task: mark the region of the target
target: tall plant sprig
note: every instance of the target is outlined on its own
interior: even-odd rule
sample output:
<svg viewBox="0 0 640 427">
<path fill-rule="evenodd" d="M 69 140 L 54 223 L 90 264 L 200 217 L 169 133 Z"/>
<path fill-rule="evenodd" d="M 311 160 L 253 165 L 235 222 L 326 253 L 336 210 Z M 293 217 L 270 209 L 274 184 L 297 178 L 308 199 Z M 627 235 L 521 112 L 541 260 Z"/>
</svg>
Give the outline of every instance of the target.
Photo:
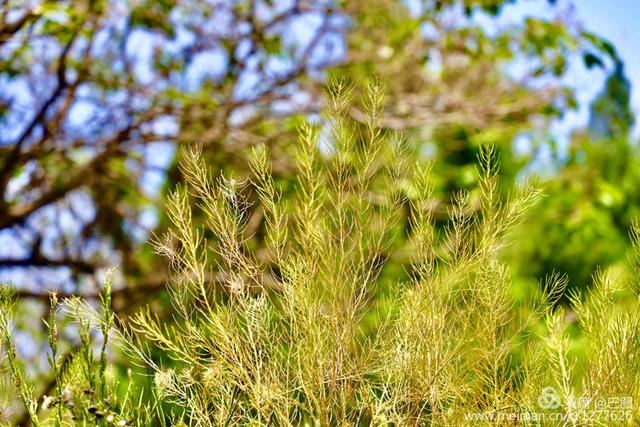
<svg viewBox="0 0 640 427">
<path fill-rule="evenodd" d="M 418 164 L 414 169 L 410 218 L 414 229 L 410 243 L 415 248 L 410 278 L 398 300 L 399 310 L 393 333 L 384 348 L 393 349 L 379 365 L 383 368 L 384 392 L 374 399 L 375 414 L 381 422 L 453 424 L 464 423 L 464 414 L 505 411 L 530 401 L 519 397 L 527 387 L 520 379 L 525 373 L 525 367 L 512 366 L 511 352 L 519 346 L 528 328 L 552 309 L 567 282 L 558 277 L 549 281 L 541 297 L 532 303 L 525 318 L 518 316 L 511 293 L 511 282 L 507 265 L 500 262 L 499 253 L 509 232 L 526 210 L 540 195 L 531 182 L 527 182 L 505 197 L 499 193 L 497 152 L 492 147 L 480 147 L 478 165 L 479 186 L 477 194 L 459 192 L 454 195 L 449 224 L 440 239 L 435 231 L 428 208 L 433 186 L 428 168 Z"/>
<path fill-rule="evenodd" d="M 479 204 L 473 204 L 471 194 L 459 193 L 454 200 L 450 224 L 440 238 L 431 218 L 433 183 L 430 166 L 419 160 L 412 170 L 407 140 L 381 128 L 384 100 L 380 86 L 371 85 L 363 102 L 367 115 L 360 123 L 348 118 L 354 90 L 340 81 L 331 86 L 320 125 L 302 125 L 296 157 L 299 172 L 295 195 L 286 201 L 273 178 L 266 146 L 253 148 L 250 185 L 257 195 L 257 205 L 248 201 L 245 182 L 213 175 L 196 150 L 185 150 L 181 167 L 188 184 L 171 195 L 168 211 L 175 228 L 157 247 L 170 258 L 176 277 L 169 289 L 180 316 L 173 325 L 164 325 L 148 311 L 134 318 L 133 331 L 166 352 L 177 366 L 169 370 L 156 369 L 156 382 L 162 396 L 186 409 L 193 423 L 277 420 L 281 424 L 310 420 L 326 424 L 389 416 L 397 422 L 451 421 L 466 409 L 496 409 L 509 402 L 514 379 L 507 369 L 509 352 L 526 321 L 512 328 L 513 314 L 508 271 L 496 258 L 508 232 L 539 193 L 527 184 L 506 198 L 498 193 L 496 151 L 483 147 L 479 157 Z M 412 257 L 411 280 L 400 287 L 382 273 L 389 256 L 402 206 L 408 199 L 410 208 Z M 379 323 L 364 334 L 364 316 L 375 308 L 372 299 L 383 286 L 392 290 L 399 308 L 391 328 Z M 260 265 L 248 247 L 247 218 L 258 208 L 263 214 L 269 265 Z M 205 218 L 209 239 L 191 212 L 192 197 Z M 539 305 L 548 307 L 550 298 L 544 297 Z"/>
<path fill-rule="evenodd" d="M 37 415 L 38 403 L 34 397 L 32 385 L 27 380 L 16 351 L 16 346 L 12 334 L 12 318 L 15 311 L 16 303 L 16 294 L 15 289 L 10 286 L 0 286 L 0 332 L 2 335 L 2 343 L 6 353 L 14 388 L 26 410 L 29 419 L 34 427 L 40 427 L 40 421 Z"/>
<path fill-rule="evenodd" d="M 100 399 L 105 400 L 107 397 L 107 380 L 106 376 L 107 364 L 107 351 L 109 340 L 109 334 L 114 325 L 114 314 L 111 307 L 111 298 L 113 270 L 107 272 L 107 276 L 104 282 L 103 291 L 100 295 L 100 300 L 102 312 L 102 317 L 99 323 L 102 334 L 102 343 L 100 351 L 99 368 L 100 390 Z"/>
<path fill-rule="evenodd" d="M 309 125 L 301 127 L 297 157 L 299 169 L 298 194 L 289 205 L 284 203 L 271 175 L 266 148 L 256 148 L 252 156 L 253 184 L 265 215 L 266 237 L 276 283 L 268 286 L 265 274 L 246 247 L 245 218 L 249 206 L 239 190 L 243 183 L 222 177 L 215 180 L 195 151 L 185 152 L 182 168 L 190 187 L 174 192 L 168 211 L 176 229 L 159 245 L 160 251 L 169 255 L 176 274 L 176 283 L 170 292 L 181 316 L 174 326 L 164 328 L 148 313 L 135 317 L 133 329 L 170 354 L 173 359 L 189 369 L 157 372 L 157 381 L 165 397 L 187 407 L 193 420 L 234 420 L 239 416 L 283 420 L 310 418 L 328 422 L 348 418 L 351 411 L 362 409 L 351 406 L 370 361 L 357 337 L 360 322 L 384 260 L 380 258 L 385 249 L 385 237 L 398 215 L 392 197 L 379 183 L 388 184 L 395 179 L 388 165 L 399 166 L 383 158 L 383 152 L 394 150 L 399 144 L 388 147 L 376 121 L 366 123 L 362 129 L 355 129 L 354 124 L 342 118 L 349 104 L 347 85 L 337 84 L 333 88 L 327 119 L 332 147 L 329 155 L 322 154 L 318 147 L 319 128 Z M 205 241 L 193 221 L 187 197 L 195 197 L 214 238 Z M 382 102 L 380 89 L 372 86 L 368 102 L 379 122 Z M 215 392 L 208 386 L 206 392 L 192 379 L 193 374 L 221 387 Z M 213 300 L 217 286 L 229 297 L 226 303 Z M 182 289 L 194 289 L 189 303 Z M 203 286 L 205 276 L 216 277 Z M 207 263 L 212 252 L 213 265 Z"/>
<path fill-rule="evenodd" d="M 53 377 L 55 385 L 56 396 L 57 396 L 55 421 L 56 427 L 60 427 L 63 416 L 63 409 L 61 400 L 62 398 L 62 388 L 63 386 L 62 375 L 58 352 L 58 327 L 56 315 L 58 308 L 58 299 L 56 291 L 50 293 L 50 307 L 48 320 L 44 322 L 48 329 L 48 338 L 50 349 L 50 354 L 47 355 L 48 362 L 53 372 Z"/>
</svg>

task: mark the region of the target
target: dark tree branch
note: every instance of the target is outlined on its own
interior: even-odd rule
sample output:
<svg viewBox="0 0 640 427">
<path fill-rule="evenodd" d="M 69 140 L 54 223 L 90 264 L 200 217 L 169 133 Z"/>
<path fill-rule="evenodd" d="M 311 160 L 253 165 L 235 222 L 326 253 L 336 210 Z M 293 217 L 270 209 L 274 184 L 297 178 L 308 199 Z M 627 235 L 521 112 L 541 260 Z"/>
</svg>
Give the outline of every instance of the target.
<svg viewBox="0 0 640 427">
<path fill-rule="evenodd" d="M 59 60 L 56 74 L 57 80 L 56 87 L 51 95 L 43 104 L 35 116 L 13 145 L 13 147 L 6 159 L 0 172 L 0 190 L 4 191 L 11 177 L 11 173 L 17 165 L 22 146 L 37 126 L 43 122 L 50 107 L 62 93 L 67 85 L 66 75 L 67 61 L 67 57 L 78 33 L 76 31 L 69 41 L 64 47 Z"/>
<path fill-rule="evenodd" d="M 57 259 L 52 259 L 38 254 L 38 255 L 22 259 L 0 259 L 0 268 L 28 267 L 49 268 L 67 267 L 80 272 L 90 274 L 94 272 L 96 268 L 96 265 L 86 261 L 69 258 Z"/>
<path fill-rule="evenodd" d="M 8 23 L 4 22 L 0 23 L 0 46 L 7 42 L 31 20 L 39 16 L 30 11 L 26 11 L 22 16 L 12 23 Z"/>
</svg>

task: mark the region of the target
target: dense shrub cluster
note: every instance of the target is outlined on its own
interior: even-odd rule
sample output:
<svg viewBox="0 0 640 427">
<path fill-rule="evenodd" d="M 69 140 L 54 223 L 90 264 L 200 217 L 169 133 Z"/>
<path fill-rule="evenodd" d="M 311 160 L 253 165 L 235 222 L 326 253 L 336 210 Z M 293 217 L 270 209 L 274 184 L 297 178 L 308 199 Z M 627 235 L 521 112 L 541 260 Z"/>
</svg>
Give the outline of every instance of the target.
<svg viewBox="0 0 640 427">
<path fill-rule="evenodd" d="M 588 294 L 570 293 L 571 306 L 558 305 L 567 281 L 560 275 L 550 276 L 537 295 L 513 296 L 509 268 L 499 258 L 507 233 L 540 194 L 530 182 L 505 195 L 499 190 L 497 153 L 487 146 L 480 151 L 478 166 L 480 192 L 455 194 L 446 224 L 437 226 L 433 219 L 432 177 L 430 165 L 414 157 L 408 140 L 381 129 L 382 93 L 373 85 L 365 101 L 366 118 L 358 122 L 350 118 L 350 89 L 341 83 L 333 85 L 322 124 L 302 126 L 296 156 L 298 178 L 296 188 L 281 188 L 271 175 L 269 154 L 263 146 L 253 150 L 250 182 L 214 175 L 196 151 L 186 151 L 182 168 L 189 186 L 174 191 L 167 208 L 174 228 L 157 243 L 157 250 L 169 258 L 175 275 L 167 288 L 173 307 L 171 319 L 162 318 L 147 309 L 127 320 L 116 319 L 110 310 L 110 284 L 106 284 L 100 308 L 78 299 L 59 301 L 52 295 L 49 361 L 56 380 L 50 395 L 37 402 L 16 352 L 16 342 L 11 333 L 12 290 L 3 288 L 0 327 L 5 358 L 14 389 L 33 425 L 343 425 L 440 425 L 585 424 L 586 420 L 607 424 L 632 424 L 640 419 L 637 404 L 627 408 L 629 401 L 640 402 L 640 304 L 636 279 L 611 271 L 601 272 Z M 82 346 L 63 367 L 58 357 L 56 315 L 59 308 L 76 320 Z M 127 388 L 110 381 L 109 341 L 116 355 L 125 354 L 132 370 L 150 373 L 154 380 L 146 385 L 130 371 Z M 596 399 L 618 399 L 616 414 L 596 410 Z M 584 357 L 575 357 L 571 350 L 576 340 L 579 335 Z M 640 228 L 635 227 L 632 236 L 637 247 Z M 194 198 L 199 212 L 191 212 Z"/>
</svg>

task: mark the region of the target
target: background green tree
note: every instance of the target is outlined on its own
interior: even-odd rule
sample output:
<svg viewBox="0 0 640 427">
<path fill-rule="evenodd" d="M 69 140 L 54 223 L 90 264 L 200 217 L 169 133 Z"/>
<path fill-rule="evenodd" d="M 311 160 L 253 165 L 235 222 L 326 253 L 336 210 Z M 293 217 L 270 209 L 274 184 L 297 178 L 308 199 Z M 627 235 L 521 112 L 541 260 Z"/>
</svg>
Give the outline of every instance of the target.
<svg viewBox="0 0 640 427">
<path fill-rule="evenodd" d="M 589 124 L 586 130 L 574 132 L 567 155 L 558 157 L 556 163 L 557 172 L 547 180 L 545 190 L 547 197 L 532 210 L 530 219 L 524 224 L 520 234 L 515 238 L 519 243 L 514 249 L 513 258 L 515 262 L 522 260 L 520 274 L 533 282 L 555 271 L 567 274 L 570 281 L 570 287 L 581 288 L 588 287 L 597 269 L 624 263 L 629 247 L 629 230 L 633 221 L 640 213 L 637 189 L 640 184 L 640 162 L 630 132 L 635 120 L 630 108 L 630 84 L 624 73 L 624 66 L 620 60 L 616 60 L 601 92 L 591 104 Z M 544 245 L 525 236 L 531 234 L 544 237 Z"/>
</svg>

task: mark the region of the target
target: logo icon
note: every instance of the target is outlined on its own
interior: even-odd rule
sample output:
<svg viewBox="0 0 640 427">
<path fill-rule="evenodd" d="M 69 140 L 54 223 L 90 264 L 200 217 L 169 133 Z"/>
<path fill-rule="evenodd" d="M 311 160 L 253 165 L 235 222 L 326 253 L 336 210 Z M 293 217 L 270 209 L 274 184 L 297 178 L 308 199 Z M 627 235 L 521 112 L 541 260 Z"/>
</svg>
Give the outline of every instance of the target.
<svg viewBox="0 0 640 427">
<path fill-rule="evenodd" d="M 551 386 L 548 386 L 543 388 L 540 395 L 537 400 L 538 406 L 542 409 L 558 409 L 561 405 L 561 400 L 555 388 Z"/>
</svg>

